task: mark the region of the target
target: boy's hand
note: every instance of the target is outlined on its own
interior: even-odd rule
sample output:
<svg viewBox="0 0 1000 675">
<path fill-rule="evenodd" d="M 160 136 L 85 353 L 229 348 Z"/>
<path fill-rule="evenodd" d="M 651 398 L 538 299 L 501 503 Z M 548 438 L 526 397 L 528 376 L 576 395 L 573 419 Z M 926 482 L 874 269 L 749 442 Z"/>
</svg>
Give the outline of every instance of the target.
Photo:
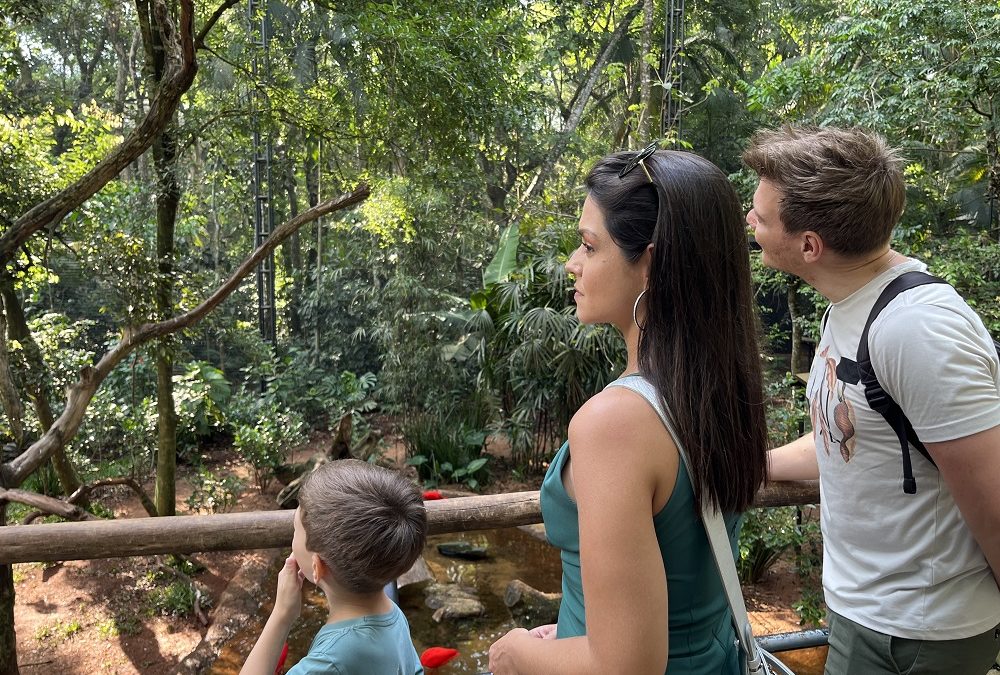
<svg viewBox="0 0 1000 675">
<path fill-rule="evenodd" d="M 557 624 L 547 624 L 530 629 L 528 634 L 533 637 L 541 639 L 556 639 L 557 635 Z"/>
<path fill-rule="evenodd" d="M 285 620 L 291 622 L 300 616 L 302 604 L 302 588 L 304 576 L 300 570 L 297 562 L 293 555 L 289 555 L 278 576 L 277 588 L 274 608 L 272 613 Z"/>
</svg>

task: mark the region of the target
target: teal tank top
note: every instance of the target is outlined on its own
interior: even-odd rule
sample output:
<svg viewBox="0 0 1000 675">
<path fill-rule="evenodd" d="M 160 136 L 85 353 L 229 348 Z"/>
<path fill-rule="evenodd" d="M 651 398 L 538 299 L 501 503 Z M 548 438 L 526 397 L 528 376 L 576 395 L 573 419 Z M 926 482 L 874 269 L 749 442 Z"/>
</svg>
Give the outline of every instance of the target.
<svg viewBox="0 0 1000 675">
<path fill-rule="evenodd" d="M 705 530 L 695 505 L 692 485 L 685 464 L 680 461 L 674 490 L 665 507 L 653 517 L 654 528 L 667 573 L 669 637 L 669 656 L 666 675 L 736 675 L 740 672 L 738 648 L 724 587 L 716 570 Z M 562 482 L 562 472 L 570 453 L 567 441 L 562 446 L 549 466 L 541 488 L 541 508 L 548 541 L 561 550 L 563 595 L 559 613 L 557 634 L 559 638 L 586 635 L 585 602 L 581 578 L 578 512 L 576 504 L 568 495 Z M 735 557 L 741 516 L 734 514 L 725 517 Z"/>
</svg>

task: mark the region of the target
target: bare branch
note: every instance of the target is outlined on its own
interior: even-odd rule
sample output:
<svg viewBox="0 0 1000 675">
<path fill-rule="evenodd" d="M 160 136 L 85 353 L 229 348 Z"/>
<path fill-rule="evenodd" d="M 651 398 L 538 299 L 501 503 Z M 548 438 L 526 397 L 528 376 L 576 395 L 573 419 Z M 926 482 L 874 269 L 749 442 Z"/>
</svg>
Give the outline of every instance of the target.
<svg viewBox="0 0 1000 675">
<path fill-rule="evenodd" d="M 155 518 L 158 514 L 155 506 L 141 485 L 133 479 L 128 477 L 123 477 L 96 481 L 88 485 L 82 485 L 69 497 L 64 500 L 69 505 L 79 505 L 81 501 L 86 501 L 94 491 L 102 488 L 116 486 L 125 486 L 129 488 L 136 494 L 148 515 Z M 37 510 L 30 513 L 22 519 L 22 524 L 31 524 L 34 520 L 47 514 L 46 511 Z"/>
<path fill-rule="evenodd" d="M 265 256 L 272 252 L 278 245 L 302 226 L 332 212 L 353 206 L 369 197 L 370 191 L 368 184 L 362 184 L 353 191 L 318 204 L 279 226 L 232 274 L 213 294 L 192 310 L 161 322 L 123 330 L 122 340 L 101 358 L 96 365 L 82 369 L 79 380 L 68 388 L 67 401 L 62 413 L 45 434 L 29 447 L 24 453 L 7 464 L 0 466 L 0 486 L 17 487 L 58 448 L 64 447 L 76 434 L 83 420 L 84 414 L 98 387 L 119 362 L 140 346 L 152 340 L 194 325 L 236 290 L 241 282 Z"/>
<path fill-rule="evenodd" d="M 45 513 L 59 516 L 68 520 L 80 521 L 85 520 L 100 520 L 82 508 L 69 504 L 61 499 L 45 496 L 29 491 L 17 489 L 6 489 L 0 488 L 0 502 L 9 501 L 25 504 Z"/>
<path fill-rule="evenodd" d="M 74 492 L 66 501 L 71 504 L 77 504 L 81 501 L 88 499 L 91 493 L 102 488 L 114 486 L 126 486 L 138 497 L 144 509 L 150 517 L 156 517 L 158 514 L 153 502 L 141 485 L 134 479 L 127 477 L 116 478 L 100 480 L 87 485 L 83 485 Z"/>
<path fill-rule="evenodd" d="M 974 112 L 988 119 L 992 119 L 992 115 L 988 112 L 980 109 L 976 102 L 973 98 L 969 97 L 967 100 L 970 106 Z"/>
<path fill-rule="evenodd" d="M 215 10 L 211 16 L 206 22 L 194 40 L 194 45 L 195 49 L 202 49 L 208 34 L 225 12 L 230 8 L 242 1 L 240 0 L 226 0 L 223 4 Z"/>
<path fill-rule="evenodd" d="M 541 193 L 548 178 L 583 118 L 585 108 L 591 97 L 592 92 L 605 68 L 613 51 L 628 30 L 633 20 L 642 8 L 644 0 L 640 0 L 626 11 L 614 33 L 610 36 L 589 70 L 583 82 L 574 96 L 572 108 L 564 128 L 559 134 L 553 146 L 548 152 L 537 178 L 520 199 L 511 216 L 511 221 L 515 220 L 524 204 L 536 193 Z"/>
</svg>

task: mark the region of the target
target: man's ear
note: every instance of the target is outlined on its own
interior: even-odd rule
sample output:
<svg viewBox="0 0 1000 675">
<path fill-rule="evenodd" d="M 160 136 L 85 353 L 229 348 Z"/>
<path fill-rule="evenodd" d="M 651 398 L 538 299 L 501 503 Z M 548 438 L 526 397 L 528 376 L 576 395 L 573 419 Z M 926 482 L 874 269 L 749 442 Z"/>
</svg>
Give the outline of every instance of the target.
<svg viewBox="0 0 1000 675">
<path fill-rule="evenodd" d="M 800 233 L 800 253 L 805 263 L 815 263 L 821 258 L 825 248 L 825 244 L 819 234 L 810 230 Z"/>
</svg>

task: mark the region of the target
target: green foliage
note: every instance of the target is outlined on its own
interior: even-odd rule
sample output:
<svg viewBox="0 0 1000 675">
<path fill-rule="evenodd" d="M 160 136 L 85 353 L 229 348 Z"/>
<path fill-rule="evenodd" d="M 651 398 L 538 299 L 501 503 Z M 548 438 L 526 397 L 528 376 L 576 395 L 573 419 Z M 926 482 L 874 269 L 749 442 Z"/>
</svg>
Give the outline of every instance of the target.
<svg viewBox="0 0 1000 675">
<path fill-rule="evenodd" d="M 311 426 L 329 425 L 340 420 L 344 414 L 356 415 L 356 421 L 361 421 L 361 415 L 376 410 L 377 404 L 373 398 L 377 382 L 375 375 L 369 372 L 359 376 L 349 371 L 337 372 L 329 361 L 318 363 L 310 352 L 292 347 L 281 357 L 261 361 L 246 369 L 247 382 L 263 381 L 264 387 L 260 402 L 247 405 L 246 394 L 233 409 L 232 413 L 241 424 L 251 423 L 266 412 L 255 407 L 261 405 L 296 411 L 305 423 Z"/>
<path fill-rule="evenodd" d="M 537 467 L 562 442 L 571 417 L 583 402 L 621 371 L 624 361 L 624 346 L 617 332 L 606 326 L 585 326 L 578 323 L 569 300 L 570 286 L 563 263 L 576 238 L 560 228 L 544 230 L 530 240 L 520 239 L 517 268 L 507 275 L 507 281 L 498 281 L 472 295 L 463 337 L 447 349 L 445 357 L 474 370 L 480 396 L 500 410 L 494 425 L 510 438 L 514 464 Z M 509 246 L 517 246 L 518 239 L 508 238 L 494 260 L 510 258 Z"/>
<path fill-rule="evenodd" d="M 181 580 L 175 580 L 166 586 L 153 588 L 149 594 L 150 611 L 163 615 L 187 616 L 193 613 L 197 592 L 193 585 Z"/>
<path fill-rule="evenodd" d="M 800 599 L 793 603 L 793 608 L 800 617 L 800 625 L 807 628 L 818 628 L 822 626 L 827 617 L 827 613 L 824 602 L 824 597 L 821 589 L 813 588 L 802 588 Z"/>
<path fill-rule="evenodd" d="M 488 475 L 487 458 L 482 455 L 487 433 L 464 420 L 458 420 L 425 414 L 412 417 L 404 423 L 402 430 L 407 446 L 408 464 L 416 467 L 421 478 L 430 486 L 445 482 L 462 483 L 475 491 L 485 482 Z"/>
<path fill-rule="evenodd" d="M 260 493 L 264 493 L 275 471 L 283 462 L 286 453 L 280 444 L 282 434 L 274 423 L 262 419 L 256 426 L 238 426 L 234 436 L 234 445 L 239 455 L 251 465 L 255 484 Z"/>
<path fill-rule="evenodd" d="M 790 549 L 794 549 L 794 563 L 800 586 L 800 599 L 793 604 L 803 626 L 819 626 L 825 617 L 822 592 L 819 586 L 818 571 L 821 565 L 821 547 L 820 528 L 815 507 L 769 507 L 749 510 L 745 515 L 739 542 L 739 553 L 737 568 L 741 583 L 752 584 L 761 581 L 774 563 Z"/>
<path fill-rule="evenodd" d="M 826 612 L 820 579 L 822 563 L 822 537 L 817 507 L 799 507 L 799 516 L 797 523 L 800 538 L 795 547 L 795 569 L 800 582 L 800 598 L 793 606 L 800 618 L 800 624 L 809 627 L 819 627 L 826 616 Z"/>
<path fill-rule="evenodd" d="M 51 623 L 43 624 L 36 629 L 34 636 L 37 641 L 50 641 L 61 642 L 72 637 L 80 631 L 82 627 L 79 621 L 74 619 L 64 621 L 60 618 Z"/>
<path fill-rule="evenodd" d="M 509 226 L 502 234 L 499 243 L 497 253 L 483 273 L 483 287 L 488 288 L 499 283 L 507 281 L 516 266 L 519 241 L 519 229 L 516 223 Z"/>
<path fill-rule="evenodd" d="M 926 230 L 912 230 L 904 233 L 900 248 L 905 252 L 925 260 L 929 263 L 929 271 L 943 278 L 954 286 L 980 316 L 993 336 L 1000 336 L 1000 243 L 983 232 L 969 232 L 961 229 L 949 236 L 936 235 Z"/>
<path fill-rule="evenodd" d="M 97 625 L 98 636 L 102 639 L 107 640 L 115 638 L 119 636 L 118 628 L 113 619 L 109 619 L 101 620 Z"/>
<path fill-rule="evenodd" d="M 221 433 L 226 423 L 226 410 L 231 397 L 231 386 L 222 371 L 205 362 L 191 362 L 186 365 L 184 374 L 173 376 L 173 395 L 178 427 L 178 448 L 194 448 L 202 440 Z"/>
<path fill-rule="evenodd" d="M 809 416 L 803 383 L 797 380 L 791 373 L 785 372 L 782 377 L 766 383 L 767 412 L 766 413 L 770 443 L 774 447 L 793 441 L 810 429 L 807 423 Z"/>
<path fill-rule="evenodd" d="M 193 513 L 224 513 L 229 511 L 238 501 L 244 485 L 242 480 L 231 474 L 220 477 L 204 467 L 198 467 L 196 472 L 191 476 L 192 492 L 184 502 Z"/>
<path fill-rule="evenodd" d="M 788 548 L 800 541 L 801 537 L 796 527 L 794 507 L 771 508 L 751 509 L 745 516 L 739 542 L 739 555 L 737 566 L 741 582 L 746 583 L 755 583 L 761 580 L 769 569 Z"/>
<path fill-rule="evenodd" d="M 46 154 L 49 148 L 51 129 L 29 118 L 16 118 L 0 115 L 0 215 L 3 219 L 12 221 L 42 197 L 55 179 L 55 170 L 47 165 Z M 0 86 L 0 97 L 4 93 Z"/>
</svg>

